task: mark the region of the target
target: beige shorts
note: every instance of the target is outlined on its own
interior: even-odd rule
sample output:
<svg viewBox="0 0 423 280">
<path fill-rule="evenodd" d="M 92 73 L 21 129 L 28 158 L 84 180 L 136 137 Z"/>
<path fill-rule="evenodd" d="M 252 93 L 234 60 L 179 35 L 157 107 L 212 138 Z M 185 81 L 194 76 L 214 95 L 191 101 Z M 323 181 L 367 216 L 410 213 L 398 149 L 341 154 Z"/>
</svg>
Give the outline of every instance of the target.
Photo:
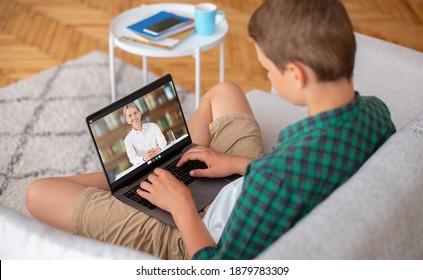
<svg viewBox="0 0 423 280">
<path fill-rule="evenodd" d="M 75 206 L 72 221 L 73 230 L 74 234 L 86 236 L 98 240 L 124 246 L 149 253 L 163 259 L 185 259 L 185 253 L 178 229 L 167 225 L 129 206 L 114 198 L 109 191 L 105 191 L 97 188 L 88 187 L 79 198 Z M 209 127 L 212 139 L 211 148 L 221 152 L 242 156 L 257 158 L 263 154 L 262 141 L 258 124 L 251 115 L 243 114 L 234 114 L 222 117 L 213 122 Z M 207 208 L 198 215 L 203 216 L 207 210 Z"/>
</svg>

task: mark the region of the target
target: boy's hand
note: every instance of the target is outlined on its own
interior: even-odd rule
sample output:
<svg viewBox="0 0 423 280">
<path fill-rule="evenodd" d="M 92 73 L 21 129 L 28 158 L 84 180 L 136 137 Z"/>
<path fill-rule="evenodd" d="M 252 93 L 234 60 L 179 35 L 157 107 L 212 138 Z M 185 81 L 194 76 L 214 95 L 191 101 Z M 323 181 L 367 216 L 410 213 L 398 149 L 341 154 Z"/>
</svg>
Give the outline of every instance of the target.
<svg viewBox="0 0 423 280">
<path fill-rule="evenodd" d="M 207 169 L 202 169 L 192 170 L 189 174 L 193 177 L 200 177 L 219 178 L 229 176 L 234 174 L 238 174 L 243 175 L 246 168 L 252 159 L 234 156 L 218 152 L 208 148 L 198 146 L 189 150 L 182 156 L 177 165 L 178 168 L 188 161 L 193 160 L 199 160 L 204 162 L 208 167 Z"/>
<path fill-rule="evenodd" d="M 179 211 L 196 211 L 195 204 L 192 197 L 191 191 L 181 182 L 177 179 L 169 172 L 160 168 L 156 168 L 153 173 L 148 176 L 148 182 L 144 181 L 140 183 L 141 189 L 136 190 L 139 195 L 158 207 L 173 214 Z"/>
<path fill-rule="evenodd" d="M 139 187 L 143 188 L 136 191 L 140 196 L 148 200 L 155 205 L 160 208 L 171 213 L 180 232 L 184 241 L 186 252 L 190 258 L 199 250 L 204 247 L 217 246 L 208 231 L 197 212 L 196 207 L 191 192 L 183 183 L 178 180 L 169 172 L 160 168 L 155 168 L 154 174 L 150 174 L 148 178 L 149 182 L 142 182 Z"/>
</svg>

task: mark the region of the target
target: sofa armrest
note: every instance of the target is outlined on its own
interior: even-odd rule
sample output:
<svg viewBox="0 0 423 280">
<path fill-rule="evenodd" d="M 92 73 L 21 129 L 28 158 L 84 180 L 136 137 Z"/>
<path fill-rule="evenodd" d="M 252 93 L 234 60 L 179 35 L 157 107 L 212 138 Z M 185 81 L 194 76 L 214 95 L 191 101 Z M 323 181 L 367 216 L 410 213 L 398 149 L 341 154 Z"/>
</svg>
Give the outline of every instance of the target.
<svg viewBox="0 0 423 280">
<path fill-rule="evenodd" d="M 146 260 L 157 259 L 152 256 L 147 254 L 126 248 L 70 234 L 53 228 L 28 217 L 18 213 L 0 204 L 0 234 L 1 238 L 0 247 L 0 259 L 80 259 L 138 259 L 136 260 L 144 259 Z"/>
</svg>

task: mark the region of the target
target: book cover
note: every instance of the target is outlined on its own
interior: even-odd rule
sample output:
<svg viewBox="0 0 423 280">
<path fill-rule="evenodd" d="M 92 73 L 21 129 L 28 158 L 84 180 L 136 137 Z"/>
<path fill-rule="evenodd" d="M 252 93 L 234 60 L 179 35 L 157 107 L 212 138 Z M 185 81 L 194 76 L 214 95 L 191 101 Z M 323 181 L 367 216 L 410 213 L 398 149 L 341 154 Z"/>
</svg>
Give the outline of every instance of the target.
<svg viewBox="0 0 423 280">
<path fill-rule="evenodd" d="M 175 34 L 174 32 L 179 32 L 187 29 L 193 26 L 193 21 L 192 19 L 180 16 L 164 11 L 160 11 L 152 16 L 137 22 L 131 25 L 127 26 L 129 30 L 148 39 L 156 40 Z M 145 31 L 145 29 L 170 18 L 174 18 L 179 20 L 184 23 L 178 27 L 171 30 L 172 31 L 157 34 L 153 34 Z"/>
</svg>

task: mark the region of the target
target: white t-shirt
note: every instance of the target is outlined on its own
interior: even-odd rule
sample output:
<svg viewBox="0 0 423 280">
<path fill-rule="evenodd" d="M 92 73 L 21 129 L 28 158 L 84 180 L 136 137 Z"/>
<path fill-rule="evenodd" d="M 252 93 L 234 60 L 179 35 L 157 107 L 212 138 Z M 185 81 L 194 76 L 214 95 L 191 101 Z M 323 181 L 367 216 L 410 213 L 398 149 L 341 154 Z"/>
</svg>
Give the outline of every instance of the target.
<svg viewBox="0 0 423 280">
<path fill-rule="evenodd" d="M 229 217 L 241 192 L 243 183 L 244 177 L 241 177 L 225 186 L 219 193 L 211 205 L 203 218 L 203 222 L 210 233 L 215 242 L 218 243 L 220 237 L 226 224 Z"/>
<path fill-rule="evenodd" d="M 134 129 L 132 129 L 125 138 L 124 142 L 127 154 L 130 162 L 134 165 L 141 164 L 145 162 L 142 157 L 152 148 L 160 147 L 161 150 L 163 150 L 167 144 L 166 140 L 158 125 L 154 123 L 143 123 L 141 132 Z"/>
</svg>

